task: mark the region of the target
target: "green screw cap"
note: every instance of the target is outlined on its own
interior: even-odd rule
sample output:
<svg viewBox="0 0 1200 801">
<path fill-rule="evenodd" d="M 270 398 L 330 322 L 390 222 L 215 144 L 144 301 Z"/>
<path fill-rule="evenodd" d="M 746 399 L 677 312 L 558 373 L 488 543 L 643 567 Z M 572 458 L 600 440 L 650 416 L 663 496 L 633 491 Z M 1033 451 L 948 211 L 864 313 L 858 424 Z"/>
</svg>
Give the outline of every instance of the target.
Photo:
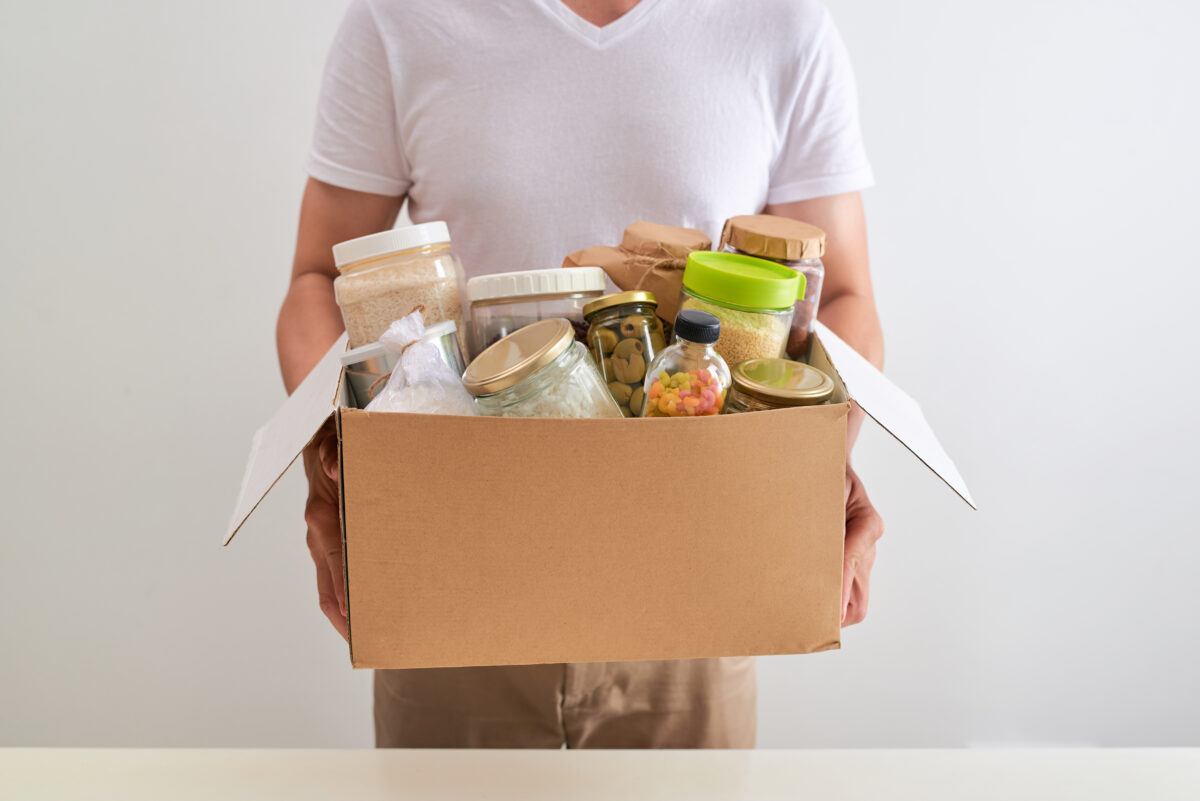
<svg viewBox="0 0 1200 801">
<path fill-rule="evenodd" d="M 796 301 L 804 297 L 806 282 L 805 276 L 782 265 L 766 260 L 740 254 L 706 251 L 694 251 L 688 255 L 683 278 L 683 286 L 692 293 L 716 302 L 748 310 L 764 310 L 779 311 L 790 309 Z"/>
</svg>

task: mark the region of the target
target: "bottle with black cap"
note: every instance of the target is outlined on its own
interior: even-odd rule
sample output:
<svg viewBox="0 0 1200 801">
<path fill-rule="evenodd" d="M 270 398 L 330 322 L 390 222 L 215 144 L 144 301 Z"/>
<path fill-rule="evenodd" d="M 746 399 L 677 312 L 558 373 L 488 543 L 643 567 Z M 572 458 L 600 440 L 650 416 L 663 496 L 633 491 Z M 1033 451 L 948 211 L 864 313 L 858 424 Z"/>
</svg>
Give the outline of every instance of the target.
<svg viewBox="0 0 1200 801">
<path fill-rule="evenodd" d="M 720 320 L 712 314 L 694 309 L 685 309 L 678 314 L 675 320 L 672 344 L 658 353 L 648 367 L 644 385 L 645 401 L 642 406 L 642 417 L 689 417 L 718 415 L 722 410 L 731 380 L 729 368 L 724 360 L 713 348 L 720 335 Z"/>
</svg>

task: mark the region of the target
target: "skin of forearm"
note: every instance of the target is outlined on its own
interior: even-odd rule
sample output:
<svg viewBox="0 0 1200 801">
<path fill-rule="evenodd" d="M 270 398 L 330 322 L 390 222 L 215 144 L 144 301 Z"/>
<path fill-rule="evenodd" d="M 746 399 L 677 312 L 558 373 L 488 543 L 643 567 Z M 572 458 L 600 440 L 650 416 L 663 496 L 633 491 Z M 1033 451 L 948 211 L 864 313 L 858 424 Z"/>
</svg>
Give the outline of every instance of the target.
<svg viewBox="0 0 1200 801">
<path fill-rule="evenodd" d="M 289 396 L 344 330 L 343 320 L 335 299 L 332 279 L 325 274 L 310 272 L 296 276 L 291 283 L 278 317 L 276 332 L 279 363 L 286 390 Z"/>
<path fill-rule="evenodd" d="M 873 300 L 866 296 L 846 293 L 822 301 L 818 314 L 820 320 L 875 366 L 882 369 L 884 352 L 884 345 L 881 327 Z M 860 408 L 856 405 L 851 408 L 847 423 L 847 454 L 851 451 L 861 428 L 864 415 Z"/>
<path fill-rule="evenodd" d="M 287 392 L 291 394 L 344 330 L 343 320 L 335 299 L 334 282 L 338 274 L 332 254 L 334 244 L 392 228 L 404 198 L 363 193 L 333 186 L 310 178 L 306 184 L 301 206 L 296 249 L 289 288 L 277 319 L 276 340 L 281 371 Z"/>
</svg>

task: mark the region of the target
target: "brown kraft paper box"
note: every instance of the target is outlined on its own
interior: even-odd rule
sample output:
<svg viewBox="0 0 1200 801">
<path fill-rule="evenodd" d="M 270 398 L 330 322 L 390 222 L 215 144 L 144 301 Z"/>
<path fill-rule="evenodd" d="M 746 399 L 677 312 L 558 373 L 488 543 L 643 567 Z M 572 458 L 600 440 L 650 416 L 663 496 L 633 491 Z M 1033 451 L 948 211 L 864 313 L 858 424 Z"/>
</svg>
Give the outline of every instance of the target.
<svg viewBox="0 0 1200 801">
<path fill-rule="evenodd" d="M 836 379 L 834 404 L 702 419 L 522 419 L 367 412 L 353 407 L 338 361 L 346 342 L 336 343 L 274 417 L 256 433 L 234 513 L 223 541 L 228 543 L 329 415 L 337 420 L 351 660 L 355 668 L 410 668 L 809 653 L 839 647 L 846 418 L 853 398 L 971 505 L 970 493 L 914 402 L 826 328 L 819 326 L 812 362 Z"/>
</svg>

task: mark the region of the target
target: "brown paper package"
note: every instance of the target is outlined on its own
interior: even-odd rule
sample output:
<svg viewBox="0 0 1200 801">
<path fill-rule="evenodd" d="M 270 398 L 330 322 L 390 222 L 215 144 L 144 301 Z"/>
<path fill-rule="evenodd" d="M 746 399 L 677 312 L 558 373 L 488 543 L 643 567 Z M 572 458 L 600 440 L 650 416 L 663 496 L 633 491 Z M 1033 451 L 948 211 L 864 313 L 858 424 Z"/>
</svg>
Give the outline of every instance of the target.
<svg viewBox="0 0 1200 801">
<path fill-rule="evenodd" d="M 701 230 L 639 221 L 626 228 L 621 243 L 618 247 L 600 246 L 587 248 L 568 255 L 563 262 L 563 267 L 600 266 L 622 291 L 642 290 L 654 293 L 658 301 L 657 314 L 668 323 L 672 323 L 677 312 L 683 272 L 688 254 L 698 250 L 712 250 L 712 241 Z"/>
</svg>

